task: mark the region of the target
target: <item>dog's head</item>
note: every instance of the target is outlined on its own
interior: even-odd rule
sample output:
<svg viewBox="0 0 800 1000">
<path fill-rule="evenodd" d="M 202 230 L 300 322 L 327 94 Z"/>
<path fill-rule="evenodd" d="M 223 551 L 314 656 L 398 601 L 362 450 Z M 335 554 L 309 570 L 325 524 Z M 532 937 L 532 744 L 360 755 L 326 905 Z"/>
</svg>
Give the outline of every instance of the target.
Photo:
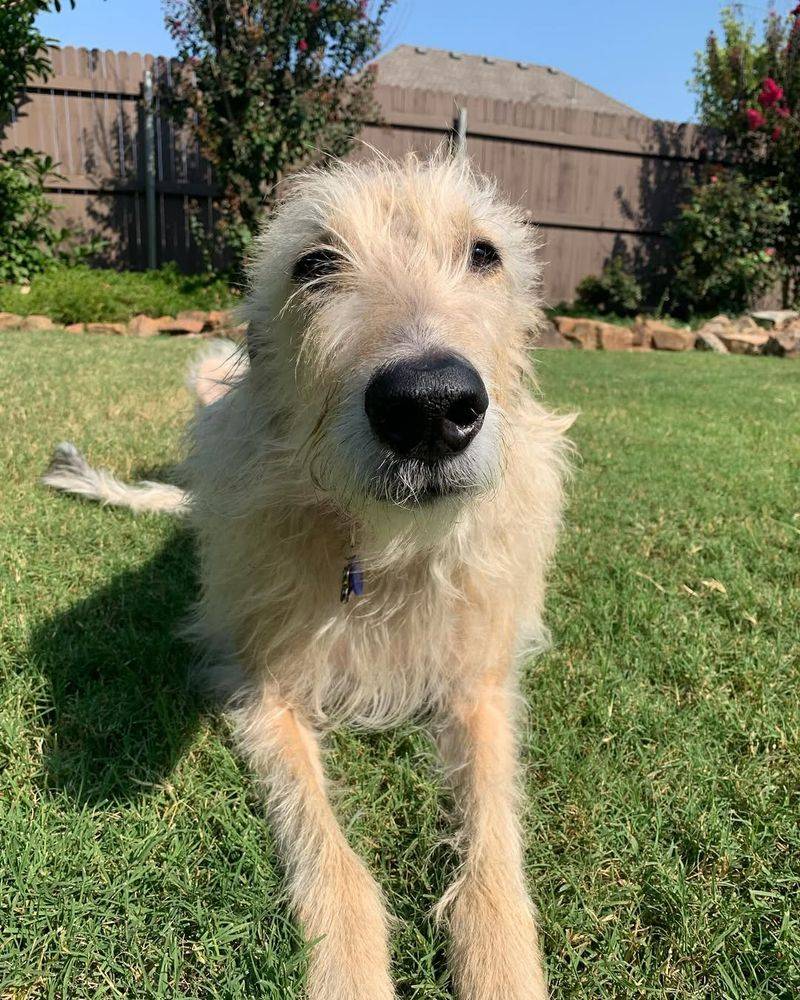
<svg viewBox="0 0 800 1000">
<path fill-rule="evenodd" d="M 432 161 L 341 166 L 300 176 L 258 242 L 251 272 L 249 344 L 254 377 L 312 480 L 347 509 L 387 503 L 416 509 L 449 498 L 452 502 L 494 486 L 501 475 L 513 428 L 513 409 L 523 392 L 527 337 L 539 321 L 536 238 L 520 213 L 497 199 L 493 186 L 455 159 L 436 158 Z"/>
</svg>

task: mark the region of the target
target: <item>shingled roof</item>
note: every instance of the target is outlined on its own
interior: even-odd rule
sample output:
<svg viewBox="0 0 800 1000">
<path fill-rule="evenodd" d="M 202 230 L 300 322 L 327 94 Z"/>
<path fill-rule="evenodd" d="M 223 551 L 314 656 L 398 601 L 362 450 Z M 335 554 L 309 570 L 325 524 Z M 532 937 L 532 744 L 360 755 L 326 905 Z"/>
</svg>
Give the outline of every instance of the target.
<svg viewBox="0 0 800 1000">
<path fill-rule="evenodd" d="M 532 102 L 553 106 L 642 117 L 641 113 L 575 78 L 552 67 L 408 45 L 400 45 L 377 57 L 378 83 L 393 86 L 428 89 L 459 95 L 504 100 Z"/>
</svg>

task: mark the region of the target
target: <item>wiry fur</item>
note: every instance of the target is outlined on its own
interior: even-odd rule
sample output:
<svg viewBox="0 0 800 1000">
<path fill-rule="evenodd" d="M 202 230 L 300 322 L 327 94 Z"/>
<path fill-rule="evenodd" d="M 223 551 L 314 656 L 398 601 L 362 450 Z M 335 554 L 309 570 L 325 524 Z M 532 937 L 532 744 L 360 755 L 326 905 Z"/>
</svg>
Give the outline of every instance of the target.
<svg viewBox="0 0 800 1000">
<path fill-rule="evenodd" d="M 202 590 L 191 631 L 204 647 L 211 681 L 228 696 L 239 744 L 263 782 L 284 854 L 294 907 L 310 939 L 315 939 L 307 987 L 311 1000 L 390 1000 L 387 927 L 379 889 L 347 844 L 328 803 L 316 734 L 335 721 L 380 728 L 416 714 L 431 719 L 463 817 L 463 871 L 443 902 L 450 917 L 454 978 L 460 1000 L 541 1000 L 546 994 L 531 903 L 525 890 L 516 803 L 515 664 L 519 652 L 543 641 L 542 610 L 546 572 L 560 519 L 569 418 L 553 416 L 536 401 L 528 353 L 539 319 L 536 239 L 517 211 L 497 199 L 493 186 L 458 161 L 348 164 L 298 177 L 257 245 L 250 272 L 248 353 L 225 373 L 230 390 L 196 413 L 184 470 L 191 494 L 191 519 L 199 538 Z M 435 470 L 392 456 L 371 435 L 362 396 L 371 374 L 384 363 L 427 348 L 453 350 L 470 360 L 484 380 L 491 400 L 484 427 L 471 447 Z M 303 252 L 327 244 L 347 261 L 342 274 L 297 290 L 289 280 L 293 263 Z M 366 594 L 346 605 L 339 604 L 339 581 L 353 539 L 365 571 Z M 503 261 L 498 274 L 478 275 L 466 267 L 470 244 L 478 235 L 495 243 Z M 432 481 L 446 496 L 428 505 L 416 502 Z M 93 495 L 109 502 L 110 491 L 95 487 Z"/>
</svg>

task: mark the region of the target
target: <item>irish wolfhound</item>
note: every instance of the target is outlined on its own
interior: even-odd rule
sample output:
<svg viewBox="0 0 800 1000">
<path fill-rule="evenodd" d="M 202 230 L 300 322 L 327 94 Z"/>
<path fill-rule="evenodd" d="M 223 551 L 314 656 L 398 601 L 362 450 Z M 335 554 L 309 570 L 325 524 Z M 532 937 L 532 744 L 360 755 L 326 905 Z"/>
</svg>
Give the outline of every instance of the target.
<svg viewBox="0 0 800 1000">
<path fill-rule="evenodd" d="M 128 486 L 88 467 L 72 447 L 63 445 L 44 481 L 51 486 L 140 510 L 188 510 L 200 544 L 202 590 L 192 626 L 217 687 L 227 697 L 239 744 L 263 785 L 288 875 L 292 905 L 312 946 L 306 991 L 313 1000 L 388 1000 L 392 997 L 387 916 L 379 885 L 348 844 L 329 803 L 319 740 L 325 728 L 345 721 L 373 729 L 415 716 L 427 721 L 440 750 L 460 816 L 461 871 L 439 907 L 448 918 L 454 985 L 459 1000 L 540 1000 L 547 995 L 534 915 L 523 875 L 523 842 L 517 813 L 516 658 L 541 640 L 545 577 L 561 515 L 568 418 L 552 416 L 535 400 L 528 350 L 540 321 L 536 240 L 529 225 L 462 162 L 438 158 L 426 163 L 343 165 L 298 177 L 258 242 L 250 274 L 247 351 L 219 398 L 197 411 L 183 473 L 189 492 L 153 483 Z"/>
</svg>

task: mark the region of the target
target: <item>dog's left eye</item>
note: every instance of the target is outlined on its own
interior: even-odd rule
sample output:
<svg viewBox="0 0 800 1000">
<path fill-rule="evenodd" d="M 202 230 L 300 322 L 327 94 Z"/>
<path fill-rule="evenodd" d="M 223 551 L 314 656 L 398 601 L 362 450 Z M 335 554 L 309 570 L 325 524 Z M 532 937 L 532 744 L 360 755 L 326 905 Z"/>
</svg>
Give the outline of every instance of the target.
<svg viewBox="0 0 800 1000">
<path fill-rule="evenodd" d="M 486 240 L 477 240 L 473 242 L 470 251 L 470 259 L 469 263 L 472 270 L 483 272 L 488 272 L 494 270 L 500 266 L 502 262 L 500 254 L 497 248 L 490 242 Z"/>
<path fill-rule="evenodd" d="M 336 274 L 342 267 L 342 256 L 334 250 L 327 248 L 319 248 L 303 255 L 295 262 L 292 272 L 292 280 L 299 284 L 304 284 Z"/>
</svg>

